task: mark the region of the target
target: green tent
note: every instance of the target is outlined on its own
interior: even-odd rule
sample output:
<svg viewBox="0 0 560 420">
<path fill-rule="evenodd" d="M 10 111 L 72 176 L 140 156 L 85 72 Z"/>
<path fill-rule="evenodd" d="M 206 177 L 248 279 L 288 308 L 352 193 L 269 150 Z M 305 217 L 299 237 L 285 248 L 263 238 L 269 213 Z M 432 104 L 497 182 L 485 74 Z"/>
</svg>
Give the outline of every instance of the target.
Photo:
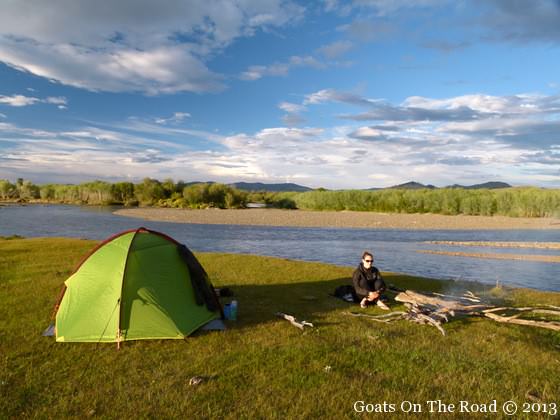
<svg viewBox="0 0 560 420">
<path fill-rule="evenodd" d="M 211 321 L 222 317 L 222 310 L 204 269 L 189 250 L 183 245 L 163 234 L 143 228 L 119 233 L 101 243 L 86 256 L 67 280 L 55 309 L 56 319 L 56 342 L 116 342 L 145 339 L 182 339 Z"/>
</svg>

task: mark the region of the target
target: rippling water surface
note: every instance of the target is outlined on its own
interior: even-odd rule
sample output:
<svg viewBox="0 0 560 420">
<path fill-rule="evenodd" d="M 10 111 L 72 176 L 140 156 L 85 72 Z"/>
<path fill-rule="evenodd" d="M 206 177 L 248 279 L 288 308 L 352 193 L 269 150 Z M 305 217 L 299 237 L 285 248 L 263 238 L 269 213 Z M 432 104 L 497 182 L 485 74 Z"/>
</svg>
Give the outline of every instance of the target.
<svg viewBox="0 0 560 420">
<path fill-rule="evenodd" d="M 560 291 L 560 264 L 528 261 L 483 259 L 479 258 L 426 254 L 415 252 L 421 250 L 481 253 L 505 253 L 551 255 L 559 255 L 559 250 L 545 250 L 455 246 L 428 244 L 424 241 L 501 241 L 560 242 L 560 230 L 471 230 L 457 231 L 443 230 L 417 231 L 393 229 L 348 229 L 219 225 L 203 225 L 148 221 L 112 215 L 113 208 L 99 208 L 57 205 L 0 206 L 0 236 L 19 235 L 26 237 L 70 237 L 94 239 L 103 239 L 121 231 L 142 226 L 163 232 L 184 243 L 194 251 L 241 253 L 264 255 L 353 266 L 358 264 L 362 251 L 366 249 L 373 251 L 376 260 L 375 265 L 382 270 L 443 279 L 459 279 L 494 284 L 498 281 L 510 285 Z"/>
</svg>

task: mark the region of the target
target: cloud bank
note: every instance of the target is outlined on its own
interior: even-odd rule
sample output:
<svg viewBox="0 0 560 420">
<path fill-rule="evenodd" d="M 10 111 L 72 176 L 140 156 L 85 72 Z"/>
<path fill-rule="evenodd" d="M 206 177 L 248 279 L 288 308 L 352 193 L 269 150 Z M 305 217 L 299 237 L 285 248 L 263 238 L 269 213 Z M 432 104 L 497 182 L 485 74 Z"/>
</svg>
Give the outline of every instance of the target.
<svg viewBox="0 0 560 420">
<path fill-rule="evenodd" d="M 0 16 L 0 61 L 10 66 L 63 84 L 94 91 L 125 92 L 139 92 L 150 94 L 185 92 L 209 92 L 224 89 L 223 76 L 210 70 L 206 64 L 207 60 L 239 38 L 253 36 L 257 31 L 286 25 L 301 18 L 305 9 L 289 1 L 277 0 L 232 2 L 227 0 L 189 1 L 172 0 L 160 3 L 143 0 L 102 1 L 94 3 L 84 0 L 56 0 L 46 3 L 39 0 L 3 4 Z"/>
<path fill-rule="evenodd" d="M 467 95 L 442 99 L 410 97 L 397 106 L 376 98 L 369 98 L 330 89 L 311 93 L 305 97 L 302 104 L 282 103 L 278 106 L 291 115 L 328 102 L 343 103 L 358 108 L 358 113 L 340 115 L 340 122 L 353 121 L 348 125 L 342 124 L 327 128 L 305 127 L 270 127 L 251 133 L 240 133 L 227 136 L 184 128 L 180 125 L 137 120 L 131 120 L 112 127 L 88 126 L 75 131 L 57 132 L 20 127 L 0 121 L 0 177 L 26 176 L 45 183 L 40 174 L 69 179 L 90 179 L 110 174 L 113 179 L 140 179 L 146 176 L 188 180 L 212 180 L 224 182 L 247 180 L 266 182 L 295 182 L 314 187 L 341 188 L 363 188 L 388 186 L 412 180 L 443 186 L 453 183 L 476 183 L 482 180 L 501 180 L 518 185 L 538 185 L 560 188 L 560 97 L 526 94 L 509 96 Z"/>
</svg>

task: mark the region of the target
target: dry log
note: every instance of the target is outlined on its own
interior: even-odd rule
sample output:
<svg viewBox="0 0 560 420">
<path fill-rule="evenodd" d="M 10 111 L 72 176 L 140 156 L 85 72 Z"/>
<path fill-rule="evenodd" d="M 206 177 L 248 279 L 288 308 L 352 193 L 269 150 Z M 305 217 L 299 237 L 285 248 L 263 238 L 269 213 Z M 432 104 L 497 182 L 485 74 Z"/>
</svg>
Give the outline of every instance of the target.
<svg viewBox="0 0 560 420">
<path fill-rule="evenodd" d="M 560 316 L 560 311 L 539 308 L 537 307 L 496 307 L 498 308 L 493 308 L 481 311 L 484 313 L 490 313 L 504 311 L 508 310 L 509 311 L 526 312 L 530 312 L 549 315 Z"/>
<path fill-rule="evenodd" d="M 422 307 L 416 304 L 410 303 L 405 303 L 405 306 L 409 309 L 407 314 L 403 318 L 413 322 L 423 324 L 427 324 L 431 325 L 435 327 L 445 336 L 445 332 L 441 326 L 441 322 L 447 322 L 448 320 L 447 316 L 444 314 L 449 312 L 444 308 L 443 309 L 435 310 L 430 307 Z"/>
<path fill-rule="evenodd" d="M 469 296 L 459 296 L 447 295 L 435 292 L 431 293 L 436 296 L 439 296 L 445 298 L 450 298 L 456 300 L 467 300 L 471 302 L 478 303 L 481 301 L 480 298 L 475 297 L 473 294 L 473 296 L 467 295 Z"/>
<path fill-rule="evenodd" d="M 465 304 L 457 300 L 450 300 L 426 295 L 410 290 L 398 294 L 395 298 L 396 301 L 403 302 L 408 309 L 408 313 L 405 319 L 419 323 L 427 323 L 434 326 L 445 335 L 445 332 L 441 326 L 441 322 L 448 322 L 447 313 L 451 316 L 455 316 L 455 311 L 467 315 L 481 315 L 497 322 L 514 324 L 532 326 L 560 331 L 560 322 L 556 321 L 542 320 L 533 320 L 519 318 L 525 313 L 533 313 L 560 316 L 559 308 L 552 305 L 541 305 L 551 309 L 544 309 L 541 307 L 493 307 L 484 303 L 473 305 Z M 503 311 L 517 312 L 513 315 L 507 316 L 496 314 Z M 474 296 L 471 291 L 468 296 Z"/>
<path fill-rule="evenodd" d="M 483 314 L 488 313 L 496 312 L 501 311 L 508 309 L 507 307 L 495 307 L 493 308 L 487 309 L 482 311 Z"/>
<path fill-rule="evenodd" d="M 436 317 L 445 322 L 448 322 L 449 320 L 446 314 L 439 311 L 438 311 L 431 313 L 432 317 Z"/>
<path fill-rule="evenodd" d="M 533 309 L 531 312 L 542 314 L 554 315 L 555 316 L 560 316 L 560 311 L 557 311 L 545 309 L 535 308 L 537 309 Z"/>
<path fill-rule="evenodd" d="M 415 303 L 423 306 L 430 305 L 436 308 L 446 308 L 450 310 L 463 311 L 470 312 L 484 309 L 489 307 L 489 305 L 483 304 L 471 305 L 467 305 L 455 300 L 447 300 L 436 297 L 427 296 L 410 290 L 399 293 L 395 298 L 396 301 L 402 302 Z"/>
<path fill-rule="evenodd" d="M 516 316 L 510 317 L 505 317 L 488 312 L 483 315 L 497 322 L 504 323 L 508 323 L 522 325 L 534 326 L 553 330 L 560 331 L 560 322 L 550 321 L 543 321 L 520 319 Z"/>
<path fill-rule="evenodd" d="M 472 297 L 470 298 L 481 299 L 478 296 L 474 295 L 475 294 L 471 291 L 467 290 L 464 294 L 466 296 Z"/>
<path fill-rule="evenodd" d="M 397 294 L 395 300 L 403 303 L 408 308 L 406 312 L 399 311 L 377 316 L 354 312 L 346 313 L 350 315 L 365 317 L 373 321 L 387 323 L 402 319 L 421 324 L 427 324 L 435 327 L 445 336 L 445 331 L 441 324 L 449 321 L 449 317 L 453 317 L 457 314 L 464 315 L 483 316 L 497 322 L 531 326 L 560 331 L 560 321 L 524 319 L 520 318 L 524 313 L 533 313 L 560 316 L 559 307 L 551 305 L 542 305 L 534 307 L 496 307 L 484 303 L 470 304 L 470 302 L 480 302 L 480 298 L 468 291 L 461 297 L 440 294 L 434 293 L 430 296 L 410 290 L 406 290 Z M 507 316 L 497 312 L 513 312 L 516 314 Z"/>
</svg>

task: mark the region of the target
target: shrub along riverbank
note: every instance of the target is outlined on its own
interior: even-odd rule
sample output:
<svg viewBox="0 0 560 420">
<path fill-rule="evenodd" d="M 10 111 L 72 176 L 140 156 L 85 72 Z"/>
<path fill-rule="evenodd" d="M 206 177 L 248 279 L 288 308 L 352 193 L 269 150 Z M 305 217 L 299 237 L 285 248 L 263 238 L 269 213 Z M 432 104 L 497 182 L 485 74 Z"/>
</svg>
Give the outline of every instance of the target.
<svg viewBox="0 0 560 420">
<path fill-rule="evenodd" d="M 337 285 L 349 284 L 352 268 L 255 256 L 196 253 L 216 287 L 231 287 L 239 304 L 238 321 L 227 321 L 227 331 L 202 333 L 185 341 L 177 340 L 126 342 L 119 352 L 113 344 L 54 343 L 53 338 L 41 337 L 63 283 L 82 256 L 97 242 L 72 239 L 22 239 L 0 240 L 0 300 L 3 304 L 0 382 L 0 413 L 7 418 L 24 417 L 45 418 L 90 417 L 288 418 L 353 417 L 355 402 L 395 404 L 397 414 L 403 401 L 421 404 L 423 414 L 428 412 L 427 400 L 441 400 L 446 404 L 498 402 L 498 410 L 505 401 L 534 403 L 536 408 L 550 410 L 560 394 L 559 361 L 560 335 L 554 331 L 498 323 L 470 317 L 445 324 L 446 337 L 433 328 L 400 321 L 384 324 L 344 314 L 349 310 L 378 315 L 385 313 L 377 308 L 361 309 L 329 296 Z M 511 306 L 530 306 L 536 303 L 560 306 L 560 294 L 528 290 L 488 289 L 478 285 L 422 279 L 385 272 L 386 280 L 402 288 L 443 292 L 468 288 L 488 299 Z M 315 327 L 303 332 L 273 315 L 278 310 L 314 323 Z M 197 386 L 189 386 L 189 379 L 199 375 L 205 380 Z M 390 301 L 391 310 L 402 310 L 404 306 Z"/>
<path fill-rule="evenodd" d="M 560 189 L 544 189 L 529 187 L 478 190 L 457 188 L 427 189 L 388 189 L 371 191 L 357 190 L 327 191 L 323 189 L 305 192 L 248 192 L 222 184 L 211 183 L 187 184 L 170 180 L 160 181 L 148 178 L 137 184 L 126 182 L 112 183 L 97 181 L 74 185 L 47 184 L 39 186 L 19 178 L 14 185 L 6 180 L 0 180 L 0 200 L 27 201 L 99 205 L 119 204 L 129 206 L 147 206 L 185 208 L 243 208 L 252 202 L 262 203 L 270 207 L 292 209 L 341 211 L 346 210 L 391 213 L 429 213 L 449 215 L 470 215 L 522 217 L 560 217 Z"/>
</svg>

